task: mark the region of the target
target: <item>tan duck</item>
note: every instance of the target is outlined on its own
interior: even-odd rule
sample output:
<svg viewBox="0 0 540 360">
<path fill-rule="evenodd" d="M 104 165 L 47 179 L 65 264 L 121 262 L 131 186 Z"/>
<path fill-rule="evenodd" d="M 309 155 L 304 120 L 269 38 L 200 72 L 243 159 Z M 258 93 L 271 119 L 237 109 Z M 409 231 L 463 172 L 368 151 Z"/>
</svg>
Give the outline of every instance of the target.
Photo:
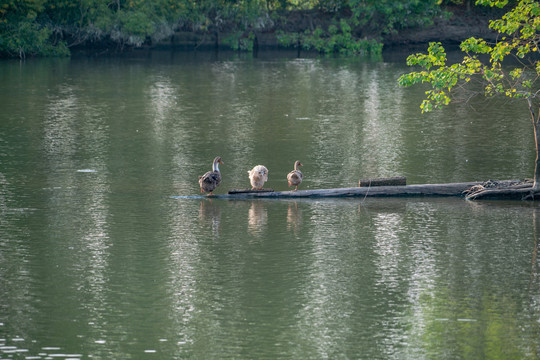
<svg viewBox="0 0 540 360">
<path fill-rule="evenodd" d="M 297 167 L 302 166 L 301 162 L 297 160 L 294 164 L 294 170 L 288 173 L 287 178 L 289 187 L 294 186 L 295 186 L 295 190 L 293 191 L 297 191 L 298 186 L 300 185 L 303 179 L 303 176 L 302 172 Z"/>
<path fill-rule="evenodd" d="M 252 190 L 260 190 L 262 189 L 264 184 L 268 179 L 268 170 L 265 166 L 261 165 L 256 165 L 252 170 L 248 171 L 250 182 L 252 186 Z"/>
<path fill-rule="evenodd" d="M 203 175 L 199 177 L 199 182 L 201 190 L 201 193 L 208 192 L 210 196 L 215 189 L 215 188 L 220 185 L 222 177 L 219 168 L 219 164 L 223 164 L 221 157 L 217 156 L 213 161 L 212 171 L 208 171 Z"/>
</svg>

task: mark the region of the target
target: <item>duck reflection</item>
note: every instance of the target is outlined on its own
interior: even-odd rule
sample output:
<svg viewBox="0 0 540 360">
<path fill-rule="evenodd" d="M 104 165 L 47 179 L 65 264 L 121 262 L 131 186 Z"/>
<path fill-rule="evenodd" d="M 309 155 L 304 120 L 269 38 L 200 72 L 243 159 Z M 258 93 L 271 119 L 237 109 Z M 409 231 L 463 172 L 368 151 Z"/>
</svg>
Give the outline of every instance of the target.
<svg viewBox="0 0 540 360">
<path fill-rule="evenodd" d="M 287 228 L 290 232 L 292 230 L 295 234 L 297 233 L 301 225 L 302 219 L 302 212 L 300 208 L 298 207 L 298 203 L 295 201 L 289 203 L 287 211 Z"/>
<path fill-rule="evenodd" d="M 7 209 L 7 200 L 6 202 L 7 194 L 7 185 L 8 185 L 7 181 L 5 177 L 1 172 L 0 174 L 0 214 L 4 215 Z"/>
<path fill-rule="evenodd" d="M 212 199 L 207 199 L 202 201 L 201 200 L 199 211 L 199 220 L 203 223 L 210 223 L 211 225 L 212 233 L 215 238 L 219 237 L 221 216 L 221 211 L 220 207 L 213 203 Z"/>
<path fill-rule="evenodd" d="M 268 218 L 267 210 L 263 202 L 259 201 L 253 201 L 248 212 L 248 231 L 253 235 L 257 235 L 261 233 L 266 227 Z"/>
</svg>

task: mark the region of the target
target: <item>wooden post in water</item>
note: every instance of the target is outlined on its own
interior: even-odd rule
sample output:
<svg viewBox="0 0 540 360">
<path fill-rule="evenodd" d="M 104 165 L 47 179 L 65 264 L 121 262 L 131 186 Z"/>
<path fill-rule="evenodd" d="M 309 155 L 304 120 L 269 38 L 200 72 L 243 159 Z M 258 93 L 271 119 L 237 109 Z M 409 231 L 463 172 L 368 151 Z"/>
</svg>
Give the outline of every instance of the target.
<svg viewBox="0 0 540 360">
<path fill-rule="evenodd" d="M 406 177 L 404 176 L 398 176 L 396 177 L 377 178 L 369 179 L 360 179 L 358 185 L 359 187 L 380 186 L 405 186 L 406 184 Z"/>
</svg>

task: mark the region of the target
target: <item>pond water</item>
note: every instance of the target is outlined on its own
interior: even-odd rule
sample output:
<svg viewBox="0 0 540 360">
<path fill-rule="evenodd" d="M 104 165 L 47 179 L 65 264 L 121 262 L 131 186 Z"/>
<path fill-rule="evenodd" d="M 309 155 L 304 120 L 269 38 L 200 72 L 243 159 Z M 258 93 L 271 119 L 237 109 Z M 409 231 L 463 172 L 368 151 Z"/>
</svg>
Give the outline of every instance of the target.
<svg viewBox="0 0 540 360">
<path fill-rule="evenodd" d="M 298 58 L 288 53 L 264 53 L 256 57 L 232 54 L 154 52 L 145 57 L 0 61 L 0 359 L 484 359 L 540 359 L 540 289 L 536 203 L 506 202 L 468 202 L 460 198 L 238 200 L 176 197 L 199 194 L 198 176 L 209 170 L 214 156 L 222 156 L 223 181 L 216 194 L 250 186 L 246 171 L 261 163 L 269 168 L 268 188 L 287 190 L 286 176 L 297 159 L 303 163 L 304 180 L 299 189 L 313 189 L 356 186 L 358 179 L 403 175 L 410 184 L 522 178 L 533 176 L 534 140 L 525 105 L 474 98 L 422 116 L 419 107 L 425 88 L 399 88 L 396 78 L 408 71 L 402 54 L 387 56 L 384 61 L 326 58 Z"/>
</svg>

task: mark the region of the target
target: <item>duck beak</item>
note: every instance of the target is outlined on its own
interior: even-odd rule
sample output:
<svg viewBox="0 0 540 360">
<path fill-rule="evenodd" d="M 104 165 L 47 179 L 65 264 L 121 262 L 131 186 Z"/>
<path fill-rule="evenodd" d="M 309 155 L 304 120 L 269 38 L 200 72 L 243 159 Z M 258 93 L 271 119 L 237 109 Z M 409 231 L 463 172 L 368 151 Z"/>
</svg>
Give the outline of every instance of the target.
<svg viewBox="0 0 540 360">
<path fill-rule="evenodd" d="M 218 162 L 223 165 L 224 165 L 223 161 L 221 160 L 218 161 Z"/>
</svg>

